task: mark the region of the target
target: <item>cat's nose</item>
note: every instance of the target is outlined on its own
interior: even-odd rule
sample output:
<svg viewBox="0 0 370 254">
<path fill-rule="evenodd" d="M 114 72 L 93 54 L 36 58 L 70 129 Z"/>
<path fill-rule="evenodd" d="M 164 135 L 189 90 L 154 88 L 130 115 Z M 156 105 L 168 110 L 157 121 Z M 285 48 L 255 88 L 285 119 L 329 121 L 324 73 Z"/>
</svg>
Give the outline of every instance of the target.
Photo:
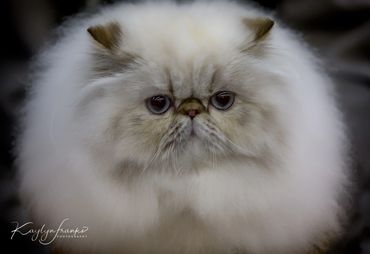
<svg viewBox="0 0 370 254">
<path fill-rule="evenodd" d="M 179 106 L 177 112 L 181 114 L 189 116 L 192 119 L 197 115 L 205 111 L 205 108 L 201 102 L 201 101 L 195 98 L 187 98 L 189 99 L 185 99 Z"/>
<path fill-rule="evenodd" d="M 193 119 L 199 112 L 197 111 L 199 110 L 190 109 L 187 113 L 188 116 Z"/>
</svg>

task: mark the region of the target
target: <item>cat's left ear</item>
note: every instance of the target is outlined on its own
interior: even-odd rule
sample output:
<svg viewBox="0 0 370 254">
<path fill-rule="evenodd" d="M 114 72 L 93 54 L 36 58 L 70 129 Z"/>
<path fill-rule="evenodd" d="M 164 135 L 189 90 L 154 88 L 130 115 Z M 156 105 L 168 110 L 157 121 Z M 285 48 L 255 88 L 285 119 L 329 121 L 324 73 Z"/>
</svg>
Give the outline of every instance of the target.
<svg viewBox="0 0 370 254">
<path fill-rule="evenodd" d="M 250 31 L 252 35 L 248 42 L 246 46 L 243 50 L 246 50 L 252 47 L 260 44 L 264 41 L 268 39 L 269 34 L 270 34 L 275 22 L 269 18 L 263 17 L 259 17 L 255 18 L 246 18 L 242 19 L 242 22 L 245 27 Z"/>
</svg>

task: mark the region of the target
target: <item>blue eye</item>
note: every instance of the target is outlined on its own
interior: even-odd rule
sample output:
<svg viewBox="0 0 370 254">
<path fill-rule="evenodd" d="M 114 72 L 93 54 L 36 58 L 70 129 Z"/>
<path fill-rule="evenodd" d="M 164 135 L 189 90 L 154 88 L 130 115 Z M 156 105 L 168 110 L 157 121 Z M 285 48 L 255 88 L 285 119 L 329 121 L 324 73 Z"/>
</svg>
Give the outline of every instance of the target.
<svg viewBox="0 0 370 254">
<path fill-rule="evenodd" d="M 146 100 L 146 105 L 149 111 L 154 114 L 162 114 L 166 112 L 171 106 L 171 100 L 168 96 L 164 95 L 158 95 L 151 97 Z"/>
<path fill-rule="evenodd" d="M 219 110 L 226 110 L 230 108 L 233 104 L 235 99 L 235 95 L 233 92 L 227 91 L 220 91 L 216 93 L 210 98 L 210 104 L 214 107 Z"/>
</svg>

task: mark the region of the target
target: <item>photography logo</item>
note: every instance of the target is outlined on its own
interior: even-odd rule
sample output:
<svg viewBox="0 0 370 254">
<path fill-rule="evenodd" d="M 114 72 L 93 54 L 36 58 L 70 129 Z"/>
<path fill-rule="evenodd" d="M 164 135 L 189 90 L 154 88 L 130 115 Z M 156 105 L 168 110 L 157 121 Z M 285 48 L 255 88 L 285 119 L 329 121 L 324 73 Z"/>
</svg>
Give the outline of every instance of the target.
<svg viewBox="0 0 370 254">
<path fill-rule="evenodd" d="M 62 226 L 70 219 L 66 218 L 62 220 L 57 228 L 48 228 L 44 223 L 40 228 L 36 228 L 33 222 L 28 222 L 21 224 L 17 221 L 12 222 L 15 224 L 15 229 L 11 231 L 11 235 L 10 239 L 12 240 L 17 234 L 23 236 L 29 236 L 32 241 L 37 241 L 43 245 L 48 245 L 55 241 L 56 238 L 63 239 L 77 239 L 86 238 L 87 236 L 88 227 L 86 226 L 71 228 L 66 228 Z"/>
</svg>

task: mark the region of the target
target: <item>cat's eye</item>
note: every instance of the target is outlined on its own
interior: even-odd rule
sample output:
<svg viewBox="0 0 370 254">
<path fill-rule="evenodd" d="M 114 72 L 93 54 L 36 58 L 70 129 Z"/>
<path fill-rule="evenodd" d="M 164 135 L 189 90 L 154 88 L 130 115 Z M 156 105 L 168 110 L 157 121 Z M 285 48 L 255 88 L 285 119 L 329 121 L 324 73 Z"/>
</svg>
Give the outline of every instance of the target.
<svg viewBox="0 0 370 254">
<path fill-rule="evenodd" d="M 164 95 L 158 95 L 150 97 L 146 101 L 146 105 L 149 111 L 153 113 L 154 114 L 162 114 L 166 112 L 171 106 L 171 100 L 168 96 Z"/>
<path fill-rule="evenodd" d="M 210 98 L 210 104 L 214 107 L 219 110 L 226 110 L 230 108 L 233 104 L 235 99 L 235 95 L 233 92 L 227 91 L 220 91 L 216 93 Z"/>
</svg>

